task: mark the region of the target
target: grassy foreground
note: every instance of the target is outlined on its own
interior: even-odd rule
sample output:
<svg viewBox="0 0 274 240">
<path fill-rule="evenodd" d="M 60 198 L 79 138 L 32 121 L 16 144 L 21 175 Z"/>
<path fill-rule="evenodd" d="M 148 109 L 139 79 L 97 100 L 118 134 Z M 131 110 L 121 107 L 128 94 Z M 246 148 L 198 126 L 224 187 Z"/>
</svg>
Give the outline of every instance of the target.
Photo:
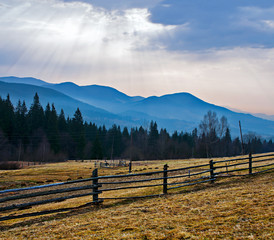
<svg viewBox="0 0 274 240">
<path fill-rule="evenodd" d="M 273 215 L 274 209 L 273 201 L 274 197 L 273 172 L 253 176 L 229 179 L 217 182 L 212 187 L 208 185 L 203 188 L 197 189 L 187 193 L 181 193 L 171 194 L 165 197 L 161 197 L 131 201 L 105 202 L 101 207 L 85 206 L 63 213 L 35 218 L 5 221 L 0 223 L 0 239 L 274 239 Z M 86 203 L 87 197 L 77 200 L 69 200 L 72 206 L 76 201 Z"/>
</svg>

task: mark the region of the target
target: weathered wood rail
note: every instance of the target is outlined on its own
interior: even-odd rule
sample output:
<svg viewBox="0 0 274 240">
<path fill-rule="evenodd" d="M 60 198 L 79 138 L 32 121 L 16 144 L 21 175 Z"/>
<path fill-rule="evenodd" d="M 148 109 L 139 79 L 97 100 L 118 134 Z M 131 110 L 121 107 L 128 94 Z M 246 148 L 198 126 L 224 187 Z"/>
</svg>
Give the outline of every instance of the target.
<svg viewBox="0 0 274 240">
<path fill-rule="evenodd" d="M 246 157 L 232 159 L 216 161 L 210 160 L 208 164 L 198 165 L 175 169 L 168 169 L 168 165 L 164 165 L 163 171 L 158 171 L 133 174 L 106 176 L 98 176 L 98 169 L 94 170 L 91 178 L 77 180 L 16 189 L 9 189 L 0 191 L 0 212 L 16 209 L 24 209 L 32 206 L 62 201 L 69 199 L 87 196 L 92 196 L 91 204 L 101 204 L 104 200 L 115 199 L 131 199 L 158 196 L 167 194 L 171 190 L 193 186 L 198 184 L 209 183 L 213 184 L 218 178 L 246 176 L 274 170 L 274 154 L 270 154 L 255 156 L 250 155 Z M 153 188 L 153 194 L 138 195 L 123 190 L 141 189 L 142 188 Z M 16 218 L 20 216 L 7 216 L 0 218 L 0 221 Z M 119 192 L 110 197 L 104 197 L 105 192 Z M 23 216 L 35 216 L 35 213 L 31 213 Z M 53 199 L 48 197 L 53 195 Z M 23 199 L 25 202 L 20 203 Z M 37 198 L 37 200 L 31 200 Z"/>
</svg>

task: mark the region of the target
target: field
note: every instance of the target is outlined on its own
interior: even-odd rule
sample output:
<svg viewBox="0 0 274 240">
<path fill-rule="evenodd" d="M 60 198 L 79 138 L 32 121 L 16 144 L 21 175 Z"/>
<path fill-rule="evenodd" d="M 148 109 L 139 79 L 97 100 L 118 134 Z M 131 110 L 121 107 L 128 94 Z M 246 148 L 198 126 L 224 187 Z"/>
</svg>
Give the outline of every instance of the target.
<svg viewBox="0 0 274 240">
<path fill-rule="evenodd" d="M 0 222 L 0 239 L 139 239 L 274 239 L 273 216 L 274 209 L 273 172 L 251 176 L 231 178 L 219 180 L 214 184 L 205 184 L 201 186 L 171 193 L 164 197 L 158 197 L 134 200 L 108 200 L 98 207 L 90 205 L 91 197 L 85 197 L 77 199 L 73 199 L 62 202 L 43 205 L 24 210 L 8 212 L 8 215 L 39 211 L 66 207 L 71 209 L 63 212 L 37 217 L 19 219 Z M 95 164 L 89 162 L 69 162 L 34 166 L 30 168 L 13 171 L 0 171 L 0 185 L 4 188 L 27 186 L 49 182 L 55 182 L 90 177 Z M 133 170 L 137 172 L 156 171 L 166 163 L 172 168 L 207 163 L 206 159 L 193 159 L 187 160 L 140 162 L 134 163 Z M 127 168 L 104 169 L 99 169 L 99 175 L 122 174 L 127 173 Z M 111 192 L 106 192 L 106 197 L 111 196 Z M 151 190 L 140 190 L 133 191 L 153 191 Z M 1 217 L 7 215 L 2 213 Z"/>
</svg>

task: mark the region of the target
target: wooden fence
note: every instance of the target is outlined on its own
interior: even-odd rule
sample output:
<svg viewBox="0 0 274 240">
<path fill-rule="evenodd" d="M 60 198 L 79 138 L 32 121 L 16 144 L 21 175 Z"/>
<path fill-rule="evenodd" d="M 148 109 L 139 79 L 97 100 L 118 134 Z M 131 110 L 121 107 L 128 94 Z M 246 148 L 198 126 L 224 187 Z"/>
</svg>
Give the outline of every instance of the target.
<svg viewBox="0 0 274 240">
<path fill-rule="evenodd" d="M 16 209 L 25 209 L 37 205 L 55 202 L 63 201 L 68 199 L 77 198 L 85 196 L 92 196 L 92 204 L 99 204 L 108 199 L 129 199 L 149 197 L 164 195 L 169 192 L 174 192 L 175 189 L 183 188 L 205 183 L 209 183 L 213 184 L 218 178 L 246 176 L 273 170 L 274 161 L 274 154 L 254 156 L 250 155 L 247 157 L 217 161 L 210 160 L 208 164 L 198 165 L 175 169 L 168 169 L 168 165 L 164 165 L 163 171 L 158 171 L 134 174 L 117 175 L 109 176 L 98 176 L 98 169 L 95 169 L 91 178 L 65 182 L 15 189 L 11 189 L 0 191 L 0 212 Z M 124 190 L 140 189 L 143 188 L 153 188 L 153 194 L 149 194 L 147 190 L 144 194 L 139 195 L 139 193 L 126 191 Z M 0 221 L 28 216 L 43 215 L 38 213 L 31 213 L 18 216 L 11 216 L 1 217 Z M 113 192 L 110 197 L 103 194 L 107 192 Z M 50 213 L 54 211 L 46 211 L 43 213 Z"/>
<path fill-rule="evenodd" d="M 106 168 L 123 167 L 127 167 L 128 165 L 126 160 L 108 160 L 102 161 L 98 160 L 94 162 L 94 167 L 97 168 Z"/>
</svg>

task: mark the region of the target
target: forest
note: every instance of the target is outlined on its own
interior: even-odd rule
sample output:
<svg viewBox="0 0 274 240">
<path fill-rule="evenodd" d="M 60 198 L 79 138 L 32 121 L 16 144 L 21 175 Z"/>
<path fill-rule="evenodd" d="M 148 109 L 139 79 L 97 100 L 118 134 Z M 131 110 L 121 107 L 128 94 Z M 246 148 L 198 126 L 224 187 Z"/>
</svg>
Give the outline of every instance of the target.
<svg viewBox="0 0 274 240">
<path fill-rule="evenodd" d="M 141 126 L 129 129 L 125 126 L 123 129 L 119 126 L 115 125 L 108 129 L 104 126 L 98 126 L 93 123 L 84 121 L 80 109 L 77 108 L 72 118 L 66 117 L 62 109 L 58 115 L 53 102 L 50 106 L 49 102 L 44 110 L 41 106 L 37 92 L 33 98 L 33 102 L 29 109 L 24 101 L 18 101 L 17 106 L 13 106 L 9 95 L 4 99 L 0 97 L 0 162 L 15 161 L 26 161 L 34 163 L 64 161 L 71 159 L 81 160 L 86 159 L 129 159 L 133 160 L 199 158 L 211 157 L 234 156 L 249 152 L 256 153 L 269 152 L 274 151 L 274 143 L 270 140 L 264 140 L 254 134 L 246 134 L 243 138 L 244 140 L 243 145 L 239 137 L 232 139 L 229 128 L 229 124 L 224 116 L 219 119 L 216 113 L 209 111 L 204 117 L 199 125 L 191 132 L 175 132 L 171 134 L 165 129 L 158 129 L 157 123 L 152 121 L 147 129 Z"/>
</svg>

